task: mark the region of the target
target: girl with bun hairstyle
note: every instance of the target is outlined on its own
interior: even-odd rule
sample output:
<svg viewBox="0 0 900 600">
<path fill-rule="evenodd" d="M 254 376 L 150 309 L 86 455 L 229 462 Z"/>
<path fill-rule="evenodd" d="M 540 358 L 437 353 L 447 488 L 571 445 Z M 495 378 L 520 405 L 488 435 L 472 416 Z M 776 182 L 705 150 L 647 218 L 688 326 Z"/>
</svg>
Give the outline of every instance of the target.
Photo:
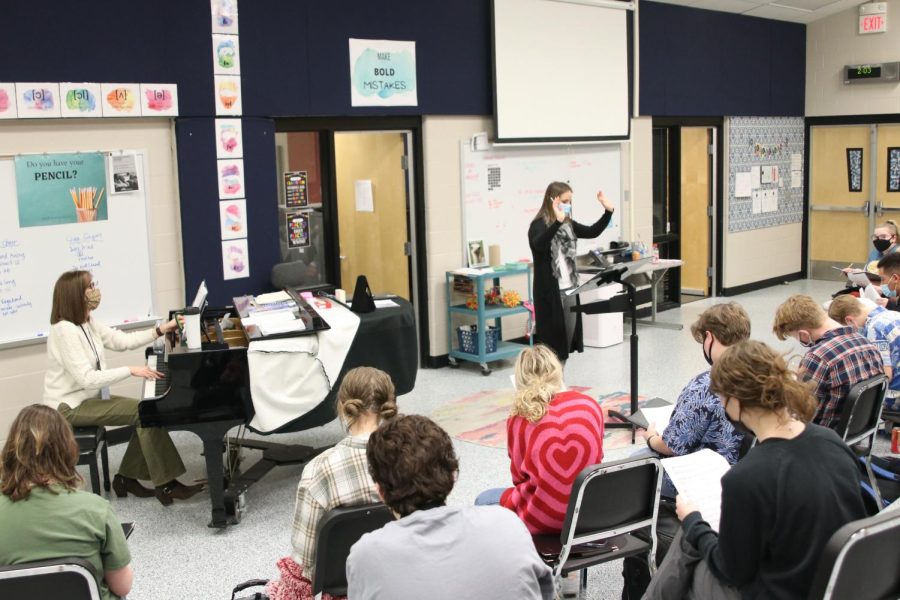
<svg viewBox="0 0 900 600">
<path fill-rule="evenodd" d="M 513 488 L 486 490 L 476 499 L 476 504 L 499 504 L 517 513 L 532 533 L 560 533 L 565 516 L 573 482 L 581 470 L 590 465 L 599 464 L 603 457 L 604 418 L 597 401 L 579 392 L 564 389 L 562 365 L 553 350 L 540 344 L 519 353 L 515 366 L 515 400 L 507 422 L 508 448 Z"/>
<path fill-rule="evenodd" d="M 336 409 L 339 419 L 349 435 L 332 447 L 317 456 L 306 465 L 297 488 L 292 530 L 292 554 L 278 561 L 281 579 L 272 581 L 267 585 L 266 592 L 271 600 L 313 600 L 311 585 L 316 565 L 316 531 L 321 518 L 332 508 L 380 502 L 376 488 L 369 473 L 366 448 L 369 436 L 382 423 L 396 417 L 397 411 L 394 385 L 389 375 L 381 370 L 369 367 L 357 367 L 346 373 L 339 388 Z"/>
<path fill-rule="evenodd" d="M 676 498 L 676 510 L 682 526 L 644 598 L 806 598 L 823 548 L 834 532 L 848 522 L 866 517 L 855 456 L 834 431 L 810 423 L 817 404 L 808 386 L 798 381 L 781 355 L 763 343 L 748 339 L 728 348 L 712 366 L 711 390 L 719 395 L 727 416 L 738 429 L 746 429 L 756 435 L 758 444 L 721 478 L 722 497 L 719 532 L 713 530 L 690 500 L 680 495 Z"/>
</svg>

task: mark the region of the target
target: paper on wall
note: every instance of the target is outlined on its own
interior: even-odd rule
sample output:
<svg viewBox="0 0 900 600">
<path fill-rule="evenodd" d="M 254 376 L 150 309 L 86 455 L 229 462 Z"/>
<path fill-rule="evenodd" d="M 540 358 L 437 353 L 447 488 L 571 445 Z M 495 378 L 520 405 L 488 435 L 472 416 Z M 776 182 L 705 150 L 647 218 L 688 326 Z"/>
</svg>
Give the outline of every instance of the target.
<svg viewBox="0 0 900 600">
<path fill-rule="evenodd" d="M 753 190 L 752 195 L 752 214 L 756 215 L 762 213 L 762 203 L 761 192 L 758 190 Z"/>
<path fill-rule="evenodd" d="M 735 198 L 749 197 L 751 196 L 752 188 L 752 177 L 750 172 L 738 172 L 735 176 Z"/>
<path fill-rule="evenodd" d="M 751 185 L 752 189 L 757 189 L 760 187 L 761 177 L 761 171 L 759 166 L 752 166 L 751 169 Z"/>
<path fill-rule="evenodd" d="M 802 171 L 798 170 L 791 170 L 791 183 L 790 187 L 793 189 L 798 189 L 802 188 Z"/>
<path fill-rule="evenodd" d="M 687 455 L 662 459 L 663 468 L 669 476 L 680 495 L 688 499 L 696 505 L 703 518 L 715 531 L 719 532 L 721 509 L 721 477 L 731 468 L 726 459 L 711 449 L 704 449 Z"/>
<path fill-rule="evenodd" d="M 355 180 L 355 192 L 356 210 L 359 212 L 374 212 L 374 204 L 372 184 L 372 180 Z"/>
<path fill-rule="evenodd" d="M 791 153 L 791 171 L 798 171 L 802 170 L 802 153 Z"/>
</svg>

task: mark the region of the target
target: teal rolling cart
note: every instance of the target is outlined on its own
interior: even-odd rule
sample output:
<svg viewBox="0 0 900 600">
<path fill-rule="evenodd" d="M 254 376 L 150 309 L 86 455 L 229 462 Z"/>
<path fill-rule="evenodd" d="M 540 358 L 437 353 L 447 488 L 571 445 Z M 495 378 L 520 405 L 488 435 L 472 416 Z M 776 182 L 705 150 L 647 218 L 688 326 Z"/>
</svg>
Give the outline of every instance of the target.
<svg viewBox="0 0 900 600">
<path fill-rule="evenodd" d="M 446 294 L 448 306 L 448 351 L 450 366 L 454 368 L 459 366 L 458 359 L 479 363 L 483 375 L 490 375 L 489 362 L 517 355 L 525 347 L 531 345 L 531 337 L 527 344 L 503 341 L 501 323 L 503 317 L 530 312 L 521 304 L 516 307 L 485 305 L 485 281 L 491 281 L 494 287 L 500 286 L 500 278 L 523 275 L 527 277 L 527 301 L 531 301 L 532 278 L 529 264 L 518 264 L 513 266 L 495 267 L 493 271 L 478 275 L 463 275 L 450 271 L 446 272 Z M 474 352 L 468 352 L 458 346 L 458 338 L 453 321 L 453 314 L 467 315 L 476 319 L 477 331 L 474 342 Z M 454 293 L 453 284 L 454 276 L 463 276 L 473 281 L 473 291 L 478 300 L 477 309 L 468 309 L 465 303 L 454 304 Z M 489 353 L 486 336 L 487 328 L 492 320 L 498 336 L 495 348 Z"/>
</svg>

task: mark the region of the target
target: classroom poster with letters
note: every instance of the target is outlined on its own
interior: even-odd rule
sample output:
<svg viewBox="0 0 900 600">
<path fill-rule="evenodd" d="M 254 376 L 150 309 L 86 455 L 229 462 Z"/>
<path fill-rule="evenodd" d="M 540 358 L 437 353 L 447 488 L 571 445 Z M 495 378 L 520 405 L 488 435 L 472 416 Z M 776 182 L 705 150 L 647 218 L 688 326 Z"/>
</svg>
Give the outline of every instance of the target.
<svg viewBox="0 0 900 600">
<path fill-rule="evenodd" d="M 214 74 L 223 75 L 235 75 L 240 73 L 239 35 L 212 34 L 212 41 Z"/>
<path fill-rule="evenodd" d="M 16 94 L 14 83 L 0 83 L 0 119 L 13 119 L 17 118 Z"/>
<path fill-rule="evenodd" d="M 106 184 L 106 157 L 100 153 L 70 153 L 66 154 L 37 154 L 16 156 L 15 163 L 19 224 L 21 228 L 74 223 L 84 223 L 107 220 L 107 197 L 104 193 Z"/>
<path fill-rule="evenodd" d="M 216 141 L 217 159 L 239 158 L 243 157 L 242 130 L 242 123 L 240 118 L 226 118 L 224 119 L 216 119 L 215 124 L 216 130 Z"/>
<path fill-rule="evenodd" d="M 126 84 L 104 83 L 101 85 L 102 111 L 103 117 L 137 117 L 141 116 L 140 84 Z"/>
<path fill-rule="evenodd" d="M 59 101 L 59 83 L 15 83 L 18 118 L 56 118 L 61 116 Z"/>
<path fill-rule="evenodd" d="M 216 112 L 217 116 L 240 116 L 242 112 L 241 89 L 241 81 L 240 76 L 234 75 L 214 75 L 215 92 L 216 102 Z"/>
<path fill-rule="evenodd" d="M 229 34 L 238 34 L 238 9 L 237 0 L 211 0 L 212 28 L 212 33 Z"/>
<path fill-rule="evenodd" d="M 300 248 L 310 246 L 309 223 L 309 212 L 296 212 L 286 214 L 286 229 L 288 244 L 288 248 Z"/>
<path fill-rule="evenodd" d="M 246 237 L 245 239 L 239 239 L 222 241 L 223 278 L 226 280 L 250 277 L 248 246 Z"/>
<path fill-rule="evenodd" d="M 81 83 L 61 82 L 60 87 L 60 100 L 61 116 L 65 118 L 75 118 L 102 117 L 101 98 L 101 87 L 99 83 Z"/>
<path fill-rule="evenodd" d="M 350 38 L 349 43 L 349 50 L 351 81 L 351 106 L 417 106 L 416 73 L 416 56 L 415 41 L 369 40 L 356 39 Z"/>
<path fill-rule="evenodd" d="M 218 177 L 219 199 L 230 199 L 245 197 L 244 181 L 244 170 L 243 159 L 236 159 L 232 160 L 218 160 Z"/>
<path fill-rule="evenodd" d="M 221 238 L 223 240 L 237 239 L 247 237 L 247 230 L 246 199 L 237 199 L 220 201 L 220 216 Z"/>
<path fill-rule="evenodd" d="M 159 116 L 178 116 L 178 101 L 177 84 L 140 84 L 140 92 L 142 115 L 146 117 Z"/>
</svg>

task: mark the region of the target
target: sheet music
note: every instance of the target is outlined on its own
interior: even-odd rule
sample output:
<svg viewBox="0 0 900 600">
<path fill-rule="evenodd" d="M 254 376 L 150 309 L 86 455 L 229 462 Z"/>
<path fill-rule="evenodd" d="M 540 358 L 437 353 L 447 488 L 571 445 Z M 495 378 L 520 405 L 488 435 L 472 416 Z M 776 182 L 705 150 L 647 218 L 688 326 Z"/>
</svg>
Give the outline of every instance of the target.
<svg viewBox="0 0 900 600">
<path fill-rule="evenodd" d="M 675 405 L 670 403 L 670 405 L 658 407 L 644 407 L 640 409 L 648 423 L 655 423 L 657 432 L 661 435 L 665 430 L 671 418 Z"/>
<path fill-rule="evenodd" d="M 697 506 L 704 520 L 718 533 L 721 510 L 721 478 L 729 470 L 730 466 L 724 457 L 709 449 L 705 449 L 687 455 L 662 459 L 661 463 L 681 496 L 688 499 Z"/>
</svg>

